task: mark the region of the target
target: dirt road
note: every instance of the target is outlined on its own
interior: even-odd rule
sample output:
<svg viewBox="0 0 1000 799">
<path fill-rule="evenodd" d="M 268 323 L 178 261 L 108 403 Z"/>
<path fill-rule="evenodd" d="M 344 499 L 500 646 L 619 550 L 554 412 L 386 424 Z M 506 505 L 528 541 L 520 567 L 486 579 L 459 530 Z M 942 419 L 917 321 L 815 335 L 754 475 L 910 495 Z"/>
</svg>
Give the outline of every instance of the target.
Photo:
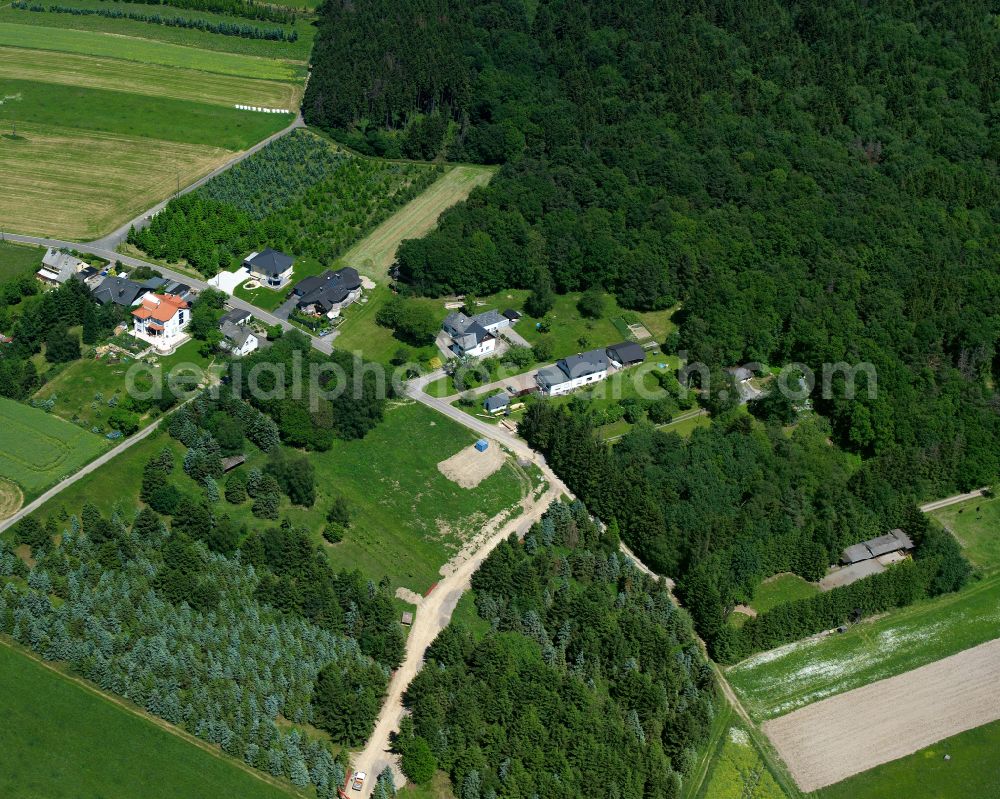
<svg viewBox="0 0 1000 799">
<path fill-rule="evenodd" d="M 397 758 L 389 751 L 389 735 L 398 729 L 404 712 L 402 698 L 407 687 L 423 665 L 425 651 L 441 630 L 446 627 L 461 596 L 470 587 L 471 577 L 492 550 L 514 531 L 521 536 L 539 519 L 550 503 L 558 498 L 562 491 L 550 482 L 547 490 L 539 497 L 531 495 L 522 501 L 522 514 L 495 533 L 472 555 L 438 583 L 431 593 L 420 601 L 407 641 L 404 662 L 394 674 L 390 683 L 387 696 L 377 719 L 375 728 L 364 750 L 352 757 L 355 771 L 367 771 L 368 777 L 364 790 L 351 796 L 370 797 L 377 775 L 388 765 L 396 772 L 396 786 L 402 786 L 406 781 L 398 767 Z"/>
<path fill-rule="evenodd" d="M 764 724 L 762 728 L 780 753 L 800 788 L 809 793 L 886 762 L 895 760 L 957 733 L 1000 719 L 1000 638 L 900 675 L 812 704 Z"/>
<path fill-rule="evenodd" d="M 989 490 L 988 486 L 963 494 L 956 495 L 946 498 L 930 502 L 920 506 L 920 510 L 925 513 L 931 512 L 951 505 L 977 498 L 984 496 Z"/>
</svg>

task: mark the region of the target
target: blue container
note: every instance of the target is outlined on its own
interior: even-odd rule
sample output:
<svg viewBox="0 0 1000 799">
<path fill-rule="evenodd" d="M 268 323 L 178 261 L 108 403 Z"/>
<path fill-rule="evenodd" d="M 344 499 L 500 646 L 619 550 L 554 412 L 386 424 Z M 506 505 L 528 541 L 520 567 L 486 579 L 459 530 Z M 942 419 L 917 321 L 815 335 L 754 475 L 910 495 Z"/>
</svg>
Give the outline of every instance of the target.
<svg viewBox="0 0 1000 799">
<path fill-rule="evenodd" d="M 483 439 L 479 439 L 475 444 L 475 447 L 478 451 L 483 452 L 488 448 L 489 444 L 487 440 Z"/>
</svg>

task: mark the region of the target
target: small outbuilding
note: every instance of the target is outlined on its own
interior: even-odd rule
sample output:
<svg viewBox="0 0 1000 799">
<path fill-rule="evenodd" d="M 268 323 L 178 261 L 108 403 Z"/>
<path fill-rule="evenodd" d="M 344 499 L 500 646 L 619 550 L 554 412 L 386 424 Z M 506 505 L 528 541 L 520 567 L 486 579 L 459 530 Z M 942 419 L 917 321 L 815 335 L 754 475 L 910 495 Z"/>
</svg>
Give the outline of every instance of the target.
<svg viewBox="0 0 1000 799">
<path fill-rule="evenodd" d="M 521 314 L 513 309 L 505 309 L 501 315 L 507 319 L 512 324 L 521 318 Z"/>
<path fill-rule="evenodd" d="M 414 617 L 412 612 L 407 611 L 402 613 L 401 620 L 401 624 L 405 626 L 411 626 L 413 622 Z"/>
<path fill-rule="evenodd" d="M 475 449 L 480 452 L 484 452 L 488 449 L 489 443 L 486 439 L 479 439 L 475 444 Z"/>
<path fill-rule="evenodd" d="M 484 403 L 484 408 L 487 413 L 496 413 L 507 408 L 509 404 L 509 399 L 507 393 L 499 393 L 487 398 Z"/>
<path fill-rule="evenodd" d="M 643 362 L 646 355 L 645 350 L 638 344 L 634 342 L 626 341 L 611 346 L 607 348 L 607 354 L 610 360 L 619 368 L 631 366 Z"/>
<path fill-rule="evenodd" d="M 222 459 L 222 465 L 224 473 L 230 471 L 246 462 L 246 456 L 243 454 L 239 454 L 228 457 Z"/>
</svg>

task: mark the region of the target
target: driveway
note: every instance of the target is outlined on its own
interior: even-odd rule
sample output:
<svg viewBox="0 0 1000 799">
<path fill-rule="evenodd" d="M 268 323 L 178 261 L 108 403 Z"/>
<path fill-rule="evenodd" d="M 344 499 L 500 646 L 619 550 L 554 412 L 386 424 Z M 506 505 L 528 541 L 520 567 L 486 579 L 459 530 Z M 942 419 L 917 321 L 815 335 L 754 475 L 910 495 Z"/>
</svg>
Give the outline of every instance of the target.
<svg viewBox="0 0 1000 799">
<path fill-rule="evenodd" d="M 278 318 L 286 321 L 296 306 L 298 299 L 293 296 L 280 305 L 273 311 L 273 315 Z"/>
</svg>

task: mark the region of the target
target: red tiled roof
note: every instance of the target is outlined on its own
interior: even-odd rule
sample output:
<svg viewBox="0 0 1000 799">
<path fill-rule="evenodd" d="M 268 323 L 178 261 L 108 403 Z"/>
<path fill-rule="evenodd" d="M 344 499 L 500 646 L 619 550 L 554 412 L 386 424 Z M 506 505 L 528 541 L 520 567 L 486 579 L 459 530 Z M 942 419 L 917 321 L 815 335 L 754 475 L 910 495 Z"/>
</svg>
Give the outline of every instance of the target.
<svg viewBox="0 0 1000 799">
<path fill-rule="evenodd" d="M 141 307 L 132 312 L 133 316 L 142 319 L 152 319 L 164 324 L 172 319 L 178 310 L 188 308 L 189 304 L 177 295 L 167 294 L 156 294 L 152 299 L 148 297 L 143 299 Z"/>
</svg>

